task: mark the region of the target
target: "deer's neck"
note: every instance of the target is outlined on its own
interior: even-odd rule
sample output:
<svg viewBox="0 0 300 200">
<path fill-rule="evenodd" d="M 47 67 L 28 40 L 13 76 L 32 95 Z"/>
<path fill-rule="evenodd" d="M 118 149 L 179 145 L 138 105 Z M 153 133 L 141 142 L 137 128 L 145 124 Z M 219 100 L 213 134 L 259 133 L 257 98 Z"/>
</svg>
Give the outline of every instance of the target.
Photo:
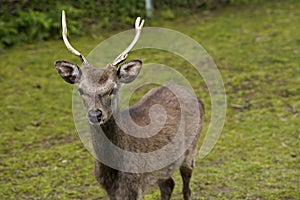
<svg viewBox="0 0 300 200">
<path fill-rule="evenodd" d="M 117 145 L 121 148 L 123 148 L 126 143 L 125 136 L 121 129 L 120 130 L 119 126 L 116 121 L 118 120 L 118 115 L 114 115 L 116 116 L 113 116 L 105 123 L 101 125 L 101 127 L 104 133 L 109 140 L 116 145 Z"/>
<path fill-rule="evenodd" d="M 115 145 L 120 146 L 118 147 L 123 148 L 126 142 L 125 141 L 124 133 L 120 129 L 118 125 L 114 116 L 113 115 L 110 119 L 103 124 L 99 126 L 100 125 L 91 125 L 91 129 L 92 139 L 93 145 L 96 141 L 97 145 L 98 145 L 104 142 L 106 143 L 110 141 L 112 143 Z M 103 144 L 101 145 L 105 145 L 107 144 Z"/>
<path fill-rule="evenodd" d="M 92 142 L 94 149 L 94 153 L 96 157 L 95 162 L 95 166 L 94 170 L 95 176 L 98 182 L 107 190 L 111 188 L 113 184 L 116 184 L 115 181 L 120 176 L 120 172 L 116 169 L 109 166 L 103 163 L 103 159 L 105 159 L 107 163 L 114 163 L 114 165 L 121 166 L 123 162 L 123 155 L 115 151 L 116 148 L 121 148 L 126 149 L 126 145 L 127 145 L 125 137 L 123 132 L 119 128 L 113 115 L 108 121 L 100 126 L 91 125 Z"/>
<path fill-rule="evenodd" d="M 121 148 L 126 149 L 126 141 L 123 133 L 119 129 L 113 115 L 108 121 L 100 126 L 98 125 L 91 125 L 91 136 L 94 153 L 96 157 L 95 162 L 95 172 L 96 178 L 98 177 L 115 176 L 116 170 L 102 163 L 105 160 L 106 163 L 114 163 L 118 165 L 123 162 L 123 156 L 114 149 Z M 105 181 L 103 180 L 98 182 Z"/>
</svg>

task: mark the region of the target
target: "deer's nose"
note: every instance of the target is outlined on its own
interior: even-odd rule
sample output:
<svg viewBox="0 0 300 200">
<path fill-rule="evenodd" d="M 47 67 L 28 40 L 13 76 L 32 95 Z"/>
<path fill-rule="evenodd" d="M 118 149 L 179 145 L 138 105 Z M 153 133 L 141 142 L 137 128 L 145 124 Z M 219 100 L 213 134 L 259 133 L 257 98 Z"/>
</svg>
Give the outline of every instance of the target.
<svg viewBox="0 0 300 200">
<path fill-rule="evenodd" d="M 100 110 L 90 110 L 88 113 L 88 117 L 91 122 L 94 123 L 99 123 L 101 120 L 102 115 L 102 111 Z"/>
</svg>

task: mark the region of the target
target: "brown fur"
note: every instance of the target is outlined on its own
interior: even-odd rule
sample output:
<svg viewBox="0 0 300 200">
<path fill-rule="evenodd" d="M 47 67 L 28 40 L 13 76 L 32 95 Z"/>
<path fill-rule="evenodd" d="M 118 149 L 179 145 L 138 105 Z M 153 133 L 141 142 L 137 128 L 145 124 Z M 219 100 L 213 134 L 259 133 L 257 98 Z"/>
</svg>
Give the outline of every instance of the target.
<svg viewBox="0 0 300 200">
<path fill-rule="evenodd" d="M 111 200 L 140 200 L 148 187 L 154 184 L 158 185 L 161 192 L 161 200 L 167 200 L 171 198 L 172 193 L 175 183 L 172 176 L 176 169 L 180 169 L 181 174 L 183 181 L 183 192 L 184 200 L 189 200 L 191 197 L 191 192 L 189 184 L 194 166 L 197 149 L 197 143 L 203 123 L 204 107 L 201 101 L 199 100 L 185 88 L 174 84 L 170 84 L 151 90 L 134 106 L 128 110 L 123 111 L 119 111 L 117 104 L 115 108 L 110 107 L 114 102 L 118 102 L 118 95 L 112 95 L 110 91 L 113 89 L 119 89 L 120 85 L 118 81 L 122 75 L 114 67 L 110 66 L 104 69 L 97 69 L 87 64 L 77 72 L 77 66 L 74 65 L 74 71 L 70 70 L 71 63 L 66 63 L 67 70 L 63 70 L 64 64 L 60 61 L 56 66 L 60 74 L 63 78 L 67 77 L 66 72 L 73 76 L 77 74 L 80 75 L 79 80 L 75 82 L 81 91 L 83 101 L 86 111 L 93 109 L 98 109 L 103 111 L 101 129 L 109 140 L 119 147 L 127 151 L 138 153 L 146 153 L 158 150 L 170 143 L 174 143 L 174 152 L 170 152 L 168 156 L 175 156 L 177 151 L 175 147 L 186 146 L 186 144 L 191 143 L 183 155 L 169 165 L 152 172 L 138 173 L 130 173 L 117 170 L 106 165 L 95 159 L 94 173 L 96 179 L 106 191 Z M 149 115 L 151 108 L 156 105 L 161 105 L 164 109 L 167 117 L 164 126 L 160 129 L 158 133 L 150 137 L 139 138 L 128 134 L 118 127 L 115 120 L 120 120 L 126 126 L 130 128 L 134 127 L 134 123 L 142 127 L 144 127 L 151 124 L 151 120 L 160 121 L 164 118 L 161 112 L 151 116 Z M 90 124 L 93 145 L 95 154 L 101 158 L 103 145 L 100 132 L 100 126 L 97 124 Z M 124 69 L 123 73 L 127 73 L 126 69 L 130 71 L 130 81 L 133 80 L 133 75 L 137 76 L 141 62 L 132 61 L 129 68 Z M 174 141 L 172 140 L 179 130 L 179 124 L 184 122 L 184 137 L 182 141 Z M 159 162 L 160 159 L 167 159 L 162 157 L 150 159 L 144 162 Z M 148 132 L 136 132 L 141 136 L 147 136 Z M 105 155 L 115 158 L 109 150 Z M 118 160 L 121 166 L 124 158 L 120 157 Z M 135 161 L 131 160 L 131 162 L 134 168 Z M 196 115 L 196 111 L 200 112 L 200 116 Z M 73 78 L 67 82 L 72 83 Z M 114 113 L 117 119 L 113 118 Z"/>
<path fill-rule="evenodd" d="M 183 190 L 184 200 L 190 199 L 191 191 L 189 184 L 194 166 L 196 152 L 197 150 L 197 141 L 200 134 L 197 134 L 193 143 L 188 149 L 180 162 L 181 163 L 174 163 L 174 167 L 167 166 L 158 172 L 141 174 L 129 173 L 118 171 L 104 165 L 100 162 L 96 160 L 95 169 L 95 175 L 96 179 L 108 193 L 111 199 L 140 199 L 141 196 L 150 185 L 157 183 L 161 191 L 161 200 L 170 199 L 175 183 L 171 177 L 174 172 L 179 166 L 183 181 Z M 145 153 L 154 151 L 160 149 L 171 141 L 174 135 L 177 131 L 181 113 L 179 103 L 174 94 L 166 87 L 160 87 L 149 92 L 142 100 L 129 110 L 130 115 L 134 122 L 142 126 L 148 125 L 150 121 L 148 113 L 150 107 L 156 104 L 162 105 L 167 111 L 168 118 L 163 129 L 157 134 L 149 138 L 137 138 L 127 134 L 117 129 L 114 119 L 112 118 L 101 126 L 107 137 L 116 145 L 126 150 L 133 152 L 140 152 Z M 201 115 L 200 123 L 203 123 L 203 118 L 204 110 L 202 103 L 194 102 L 195 103 L 190 105 L 198 105 Z M 191 109 L 182 111 L 193 116 L 193 111 L 195 108 L 191 107 Z M 179 90 L 184 90 L 184 88 L 176 85 L 171 85 Z M 95 131 L 91 134 L 99 134 L 95 129 L 91 129 Z M 186 130 L 186 134 L 189 134 L 189 130 Z M 158 176 L 163 173 L 163 177 Z"/>
</svg>

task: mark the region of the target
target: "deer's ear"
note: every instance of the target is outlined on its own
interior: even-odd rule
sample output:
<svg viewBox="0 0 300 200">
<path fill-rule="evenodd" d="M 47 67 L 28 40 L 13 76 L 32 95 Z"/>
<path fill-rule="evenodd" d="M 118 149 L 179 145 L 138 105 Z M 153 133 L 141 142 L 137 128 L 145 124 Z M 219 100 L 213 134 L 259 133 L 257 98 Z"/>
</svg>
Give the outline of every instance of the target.
<svg viewBox="0 0 300 200">
<path fill-rule="evenodd" d="M 136 79 L 136 78 L 140 71 L 142 66 L 142 61 L 138 60 L 134 60 L 127 62 L 121 65 L 118 70 L 118 77 L 120 82 L 123 83 L 129 83 Z"/>
<path fill-rule="evenodd" d="M 56 61 L 55 63 L 55 67 L 58 72 L 63 79 L 67 82 L 71 84 L 77 83 L 79 80 L 81 76 L 81 72 L 80 68 L 76 65 L 66 61 Z"/>
</svg>

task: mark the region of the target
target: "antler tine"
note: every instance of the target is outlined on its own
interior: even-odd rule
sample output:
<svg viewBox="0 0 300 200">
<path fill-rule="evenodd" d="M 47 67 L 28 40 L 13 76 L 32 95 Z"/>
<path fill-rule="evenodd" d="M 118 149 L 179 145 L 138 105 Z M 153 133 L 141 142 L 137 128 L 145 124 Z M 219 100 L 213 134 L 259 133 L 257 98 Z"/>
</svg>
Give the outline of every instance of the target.
<svg viewBox="0 0 300 200">
<path fill-rule="evenodd" d="M 141 18 L 139 17 L 138 16 L 135 22 L 135 31 L 136 33 L 134 38 L 130 45 L 113 61 L 112 65 L 116 66 L 119 63 L 123 61 L 127 58 L 128 54 L 132 49 L 137 42 L 140 36 L 142 28 L 144 24 L 144 20 L 141 21 Z"/>
<path fill-rule="evenodd" d="M 67 30 L 66 19 L 65 12 L 66 11 L 62 10 L 62 35 L 64 43 L 68 50 L 75 55 L 79 57 L 80 57 L 80 58 L 83 62 L 87 62 L 87 61 L 83 55 L 74 48 L 72 46 L 68 40 L 67 35 Z"/>
</svg>

